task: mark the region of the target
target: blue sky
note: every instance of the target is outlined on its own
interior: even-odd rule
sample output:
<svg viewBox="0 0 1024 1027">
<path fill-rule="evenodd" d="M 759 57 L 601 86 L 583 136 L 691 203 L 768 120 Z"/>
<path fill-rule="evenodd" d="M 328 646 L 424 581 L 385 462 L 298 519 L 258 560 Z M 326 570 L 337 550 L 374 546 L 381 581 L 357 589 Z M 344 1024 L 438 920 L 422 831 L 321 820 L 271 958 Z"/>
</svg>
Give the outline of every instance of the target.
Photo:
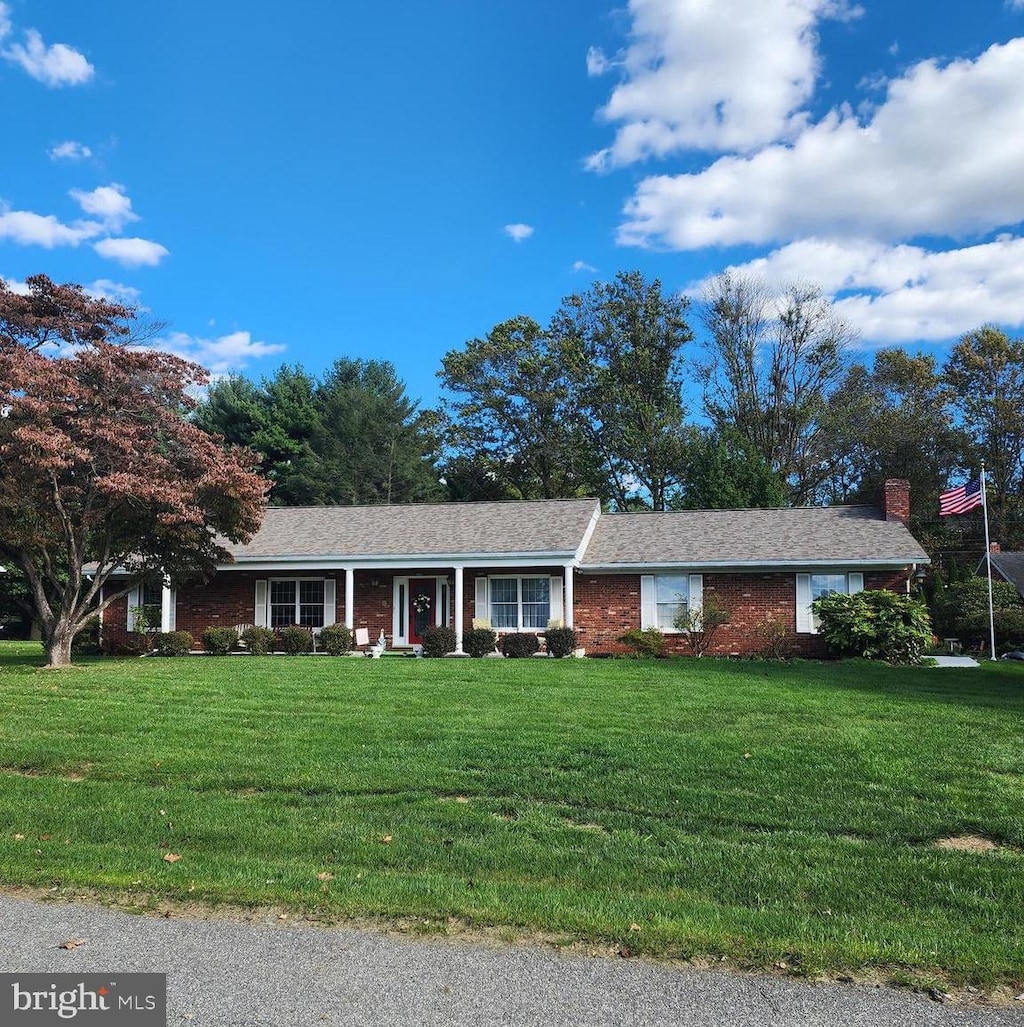
<svg viewBox="0 0 1024 1027">
<path fill-rule="evenodd" d="M 774 282 L 814 281 L 833 297 L 867 350 L 894 344 L 943 352 L 958 335 L 988 321 L 1019 334 L 1024 310 L 1024 0 L 850 2 L 843 0 L 633 0 L 617 7 L 599 0 L 468 0 L 360 5 L 295 0 L 282 7 L 223 2 L 45 4 L 34 0 L 0 2 L 0 85 L 5 101 L 4 155 L 0 170 L 0 276 L 16 285 L 35 271 L 134 301 L 170 323 L 161 344 L 221 372 L 261 375 L 288 361 L 319 372 L 340 355 L 388 359 L 427 406 L 435 400 L 441 354 L 520 312 L 545 322 L 564 295 L 635 267 L 672 289 L 699 293 L 702 280 L 732 266 Z"/>
</svg>

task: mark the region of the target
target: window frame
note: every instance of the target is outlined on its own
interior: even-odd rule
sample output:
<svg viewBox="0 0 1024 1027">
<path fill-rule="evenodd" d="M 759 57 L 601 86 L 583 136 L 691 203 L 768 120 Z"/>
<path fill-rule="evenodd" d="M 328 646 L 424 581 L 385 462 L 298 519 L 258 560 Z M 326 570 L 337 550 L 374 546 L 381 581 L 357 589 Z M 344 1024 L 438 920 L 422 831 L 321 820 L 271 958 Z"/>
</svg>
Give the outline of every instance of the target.
<svg viewBox="0 0 1024 1027">
<path fill-rule="evenodd" d="M 546 631 L 551 621 L 551 576 L 542 574 L 508 575 L 488 575 L 488 583 L 503 581 L 514 581 L 516 585 L 516 625 L 498 625 L 495 621 L 493 588 L 489 584 L 487 600 L 488 615 L 492 629 L 499 633 L 505 632 L 542 633 Z M 524 622 L 524 606 L 542 607 L 543 603 L 532 601 L 524 601 L 523 594 L 523 581 L 543 581 L 547 592 L 547 616 L 542 626 L 526 626 Z M 503 607 L 511 607 L 511 602 L 506 601 L 499 604 Z"/>
<path fill-rule="evenodd" d="M 295 625 L 305 626 L 314 632 L 323 629 L 326 616 L 325 608 L 327 592 L 327 580 L 322 577 L 277 577 L 267 579 L 267 595 L 266 608 L 267 626 L 276 631 Z M 284 606 L 284 603 L 274 603 L 273 598 L 274 584 L 291 584 L 294 589 L 294 598 L 292 604 L 293 619 L 286 624 L 274 624 L 274 606 Z M 301 610 L 303 606 L 309 607 L 317 604 L 302 602 L 302 583 L 314 583 L 320 586 L 321 595 L 319 625 L 303 625 L 301 619 Z"/>
</svg>

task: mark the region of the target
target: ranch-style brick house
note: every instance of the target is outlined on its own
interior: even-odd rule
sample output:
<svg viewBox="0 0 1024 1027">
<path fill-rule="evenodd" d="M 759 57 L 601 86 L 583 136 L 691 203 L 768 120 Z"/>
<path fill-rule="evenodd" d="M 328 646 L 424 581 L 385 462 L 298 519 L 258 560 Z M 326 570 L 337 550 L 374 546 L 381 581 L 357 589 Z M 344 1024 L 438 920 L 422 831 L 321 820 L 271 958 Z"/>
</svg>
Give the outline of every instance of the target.
<svg viewBox="0 0 1024 1027">
<path fill-rule="evenodd" d="M 451 625 L 459 641 L 474 623 L 502 632 L 543 632 L 552 622 L 574 628 L 588 656 L 624 651 L 618 637 L 632 628 L 658 628 L 667 634 L 671 651 L 686 651 L 685 640 L 671 625 L 681 601 L 695 608 L 713 591 L 730 612 L 730 620 L 715 637 L 715 652 L 744 654 L 756 646 L 756 627 L 770 617 L 783 622 L 795 652 L 816 656 L 824 651 L 809 607 L 822 594 L 884 588 L 905 593 L 916 569 L 929 559 L 908 529 L 909 485 L 903 480 L 889 480 L 881 510 L 865 506 L 603 514 L 595 499 L 358 507 L 272 508 L 249 545 L 228 545 L 234 561 L 220 565 L 208 584 L 184 587 L 156 581 L 108 607 L 102 620 L 106 639 L 132 629 L 139 607 L 164 630 L 188 630 L 197 640 L 208 626 L 265 625 L 276 629 L 297 623 L 315 629 L 335 623 L 366 629 L 373 640 L 383 631 L 389 648 L 414 650 L 428 624 Z"/>
</svg>

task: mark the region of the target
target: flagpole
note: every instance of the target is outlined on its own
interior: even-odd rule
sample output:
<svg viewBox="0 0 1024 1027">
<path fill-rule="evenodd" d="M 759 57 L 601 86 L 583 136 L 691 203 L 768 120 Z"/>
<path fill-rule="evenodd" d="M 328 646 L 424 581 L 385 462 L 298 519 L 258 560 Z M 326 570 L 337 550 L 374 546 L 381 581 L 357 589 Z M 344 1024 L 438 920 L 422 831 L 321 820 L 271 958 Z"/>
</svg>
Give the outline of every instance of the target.
<svg viewBox="0 0 1024 1027">
<path fill-rule="evenodd" d="M 984 464 L 982 464 L 980 473 L 983 511 L 984 511 L 985 533 L 985 543 L 988 589 L 988 603 L 990 630 L 991 656 L 992 660 L 996 660 L 996 650 L 994 622 L 992 578 L 991 549 L 989 535 L 986 482 Z"/>
</svg>

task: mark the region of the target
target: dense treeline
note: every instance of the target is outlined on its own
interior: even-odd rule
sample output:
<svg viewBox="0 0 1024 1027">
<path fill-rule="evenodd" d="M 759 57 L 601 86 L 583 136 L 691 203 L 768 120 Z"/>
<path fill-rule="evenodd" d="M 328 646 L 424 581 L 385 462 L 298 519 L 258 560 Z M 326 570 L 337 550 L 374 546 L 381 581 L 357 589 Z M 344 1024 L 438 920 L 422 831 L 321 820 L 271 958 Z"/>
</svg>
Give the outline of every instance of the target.
<svg viewBox="0 0 1024 1027">
<path fill-rule="evenodd" d="M 670 509 L 878 502 L 884 478 L 899 475 L 912 481 L 912 527 L 930 550 L 967 561 L 980 552 L 978 516 L 938 520 L 938 493 L 984 464 L 989 474 L 992 535 L 1006 547 L 1024 547 L 1020 494 L 1024 465 L 1024 343 L 988 325 L 964 336 L 941 365 L 934 357 L 893 348 L 878 350 L 870 362 L 861 358 L 854 333 L 819 290 L 799 284 L 778 295 L 756 280 L 724 274 L 694 303 L 631 271 L 565 299 L 546 325 L 519 315 L 444 355 L 439 372 L 443 398 L 435 410 L 419 411 L 388 362 L 341 359 L 319 381 L 299 367 L 284 367 L 258 384 L 239 377 L 217 383 L 197 415 L 200 425 L 263 454 L 263 471 L 276 482 L 271 501 L 281 505 L 596 496 L 613 509 Z"/>
</svg>

